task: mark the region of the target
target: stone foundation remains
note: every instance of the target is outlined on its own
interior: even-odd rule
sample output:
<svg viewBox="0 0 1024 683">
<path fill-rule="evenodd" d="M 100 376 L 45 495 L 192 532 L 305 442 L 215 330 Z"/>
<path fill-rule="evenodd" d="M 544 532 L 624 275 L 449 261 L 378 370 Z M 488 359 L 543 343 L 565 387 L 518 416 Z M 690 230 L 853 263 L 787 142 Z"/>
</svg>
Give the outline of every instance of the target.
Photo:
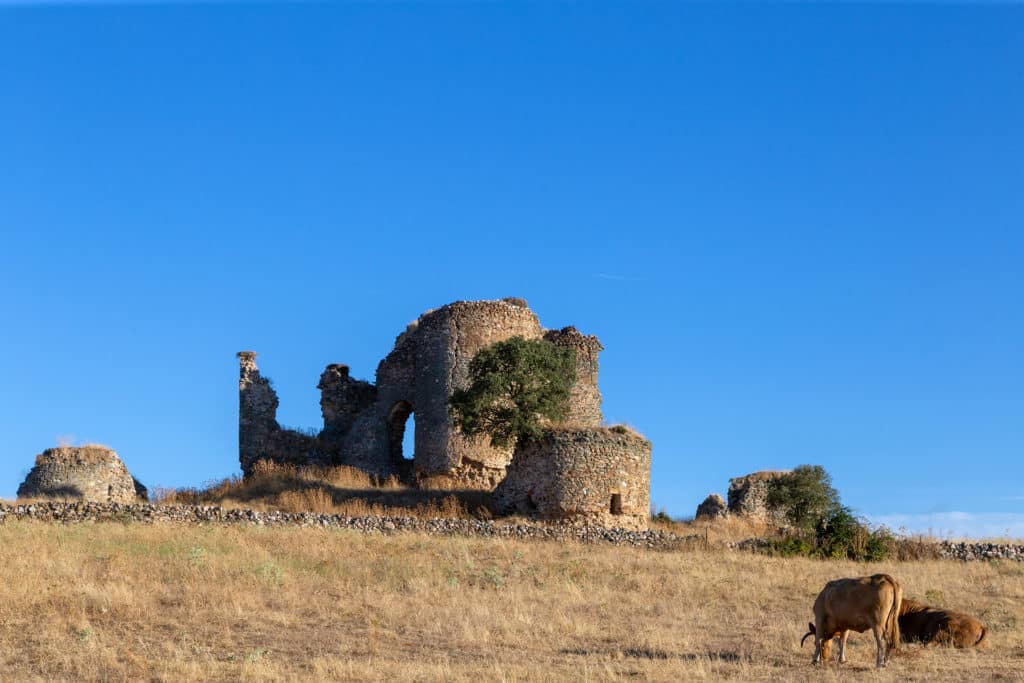
<svg viewBox="0 0 1024 683">
<path fill-rule="evenodd" d="M 93 502 L 110 503 L 129 503 L 148 500 L 146 488 L 134 478 L 114 451 L 104 446 L 83 446 L 79 447 L 63 447 L 48 449 L 36 457 L 35 465 L 19 488 L 17 494 L 19 498 L 75 498 Z"/>
</svg>

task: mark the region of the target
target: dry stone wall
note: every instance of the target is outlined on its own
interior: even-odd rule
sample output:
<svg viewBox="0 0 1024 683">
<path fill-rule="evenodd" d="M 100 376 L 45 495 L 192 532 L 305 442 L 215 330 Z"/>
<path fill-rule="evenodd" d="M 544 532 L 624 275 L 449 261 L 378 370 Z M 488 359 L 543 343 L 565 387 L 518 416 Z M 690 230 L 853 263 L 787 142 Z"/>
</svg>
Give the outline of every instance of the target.
<svg viewBox="0 0 1024 683">
<path fill-rule="evenodd" d="M 45 502 L 25 505 L 7 505 L 0 503 L 0 525 L 11 522 L 31 522 L 69 524 L 105 522 L 159 524 L 206 524 L 272 527 L 291 526 L 346 530 L 352 532 L 389 534 L 405 532 L 420 533 L 439 536 L 466 536 L 583 543 L 606 543 L 661 550 L 668 550 L 692 546 L 702 542 L 704 537 L 697 535 L 682 536 L 659 530 L 636 530 L 596 525 L 580 525 L 512 523 L 461 518 L 359 517 L 308 512 L 294 513 L 223 508 L 218 506 L 162 506 L 146 504 L 123 505 L 119 504 Z"/>
<path fill-rule="evenodd" d="M 542 438 L 517 449 L 506 476 L 492 494 L 492 505 L 498 514 L 524 514 L 550 520 L 565 520 L 636 529 L 646 529 L 649 523 L 651 444 L 641 436 L 621 428 L 556 428 L 547 430 Z"/>
<path fill-rule="evenodd" d="M 405 517 L 355 517 L 307 512 L 299 513 L 270 512 L 207 506 L 161 506 L 142 503 L 129 504 L 82 502 L 37 502 L 29 504 L 0 504 L 0 523 L 41 523 L 74 524 L 84 523 L 207 524 L 270 527 L 288 526 L 339 529 L 355 532 L 389 534 L 407 532 L 444 536 L 467 536 L 625 545 L 655 550 L 708 549 L 705 536 L 700 534 L 679 535 L 661 530 L 632 530 L 595 525 L 546 525 L 445 518 L 426 519 Z M 934 544 L 939 558 L 963 561 L 1024 561 L 1024 543 L 998 543 L 941 541 Z M 738 543 L 727 543 L 719 547 L 729 550 L 755 551 L 769 542 L 754 543 L 751 539 Z"/>
<path fill-rule="evenodd" d="M 17 494 L 19 498 L 78 498 L 89 501 L 103 502 L 130 503 L 148 498 L 146 488 L 133 477 L 114 450 L 100 446 L 50 448 L 36 457 L 35 465 L 19 488 Z"/>
<path fill-rule="evenodd" d="M 729 513 L 765 522 L 782 525 L 786 523 L 783 511 L 774 511 L 769 509 L 767 503 L 768 492 L 771 481 L 789 473 L 788 469 L 783 471 L 762 471 L 731 479 L 728 494 L 728 507 Z"/>
</svg>

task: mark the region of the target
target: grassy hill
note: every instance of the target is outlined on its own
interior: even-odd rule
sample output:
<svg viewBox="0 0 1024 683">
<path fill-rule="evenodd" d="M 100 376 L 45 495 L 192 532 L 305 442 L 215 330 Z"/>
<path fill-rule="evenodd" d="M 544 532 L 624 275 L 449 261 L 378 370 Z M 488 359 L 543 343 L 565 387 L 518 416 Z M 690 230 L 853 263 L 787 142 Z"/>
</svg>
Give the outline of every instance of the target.
<svg viewBox="0 0 1024 683">
<path fill-rule="evenodd" d="M 1019 680 L 1024 663 L 1024 564 L 921 561 L 873 565 L 776 558 L 726 551 L 651 552 L 620 547 L 411 535 L 380 536 L 305 528 L 154 526 L 110 523 L 69 527 L 19 521 L 0 526 L 0 679 L 6 680 L 375 680 L 470 681 L 767 679 L 812 680 L 866 676 L 873 680 Z M 811 647 L 799 648 L 815 595 L 827 579 L 888 571 L 913 595 L 979 616 L 990 627 L 990 646 L 982 653 L 904 646 L 884 672 L 875 675 L 871 634 L 851 635 L 850 664 L 826 673 L 811 667 Z"/>
</svg>

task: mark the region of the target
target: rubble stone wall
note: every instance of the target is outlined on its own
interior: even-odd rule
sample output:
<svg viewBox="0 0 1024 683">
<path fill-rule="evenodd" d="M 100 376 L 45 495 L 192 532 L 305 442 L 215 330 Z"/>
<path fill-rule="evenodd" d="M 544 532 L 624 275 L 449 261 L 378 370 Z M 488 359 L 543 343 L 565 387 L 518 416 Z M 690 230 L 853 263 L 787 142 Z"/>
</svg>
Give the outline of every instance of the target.
<svg viewBox="0 0 1024 683">
<path fill-rule="evenodd" d="M 317 436 L 282 429 L 276 420 L 277 398 L 267 379 L 260 376 L 253 351 L 240 352 L 240 407 L 239 456 L 243 471 L 248 473 L 259 458 L 281 463 L 351 465 L 379 477 L 396 475 L 413 479 L 422 488 L 492 490 L 502 480 L 513 457 L 513 448 L 494 448 L 486 436 L 466 437 L 455 425 L 448 405 L 454 390 L 468 386 L 470 361 L 484 347 L 517 336 L 533 340 L 542 338 L 575 352 L 577 378 L 571 393 L 567 426 L 597 428 L 602 422 L 598 356 L 602 348 L 599 340 L 572 327 L 546 331 L 522 298 L 480 301 L 458 301 L 420 315 L 396 340 L 392 351 L 379 363 L 374 384 L 351 378 L 347 365 L 329 364 L 319 380 L 324 428 Z M 414 453 L 402 453 L 402 440 L 410 415 L 415 415 Z"/>
<path fill-rule="evenodd" d="M 789 469 L 781 471 L 762 471 L 731 479 L 728 494 L 728 511 L 732 514 L 776 524 L 786 524 L 784 512 L 768 510 L 767 501 L 768 492 L 771 481 L 789 473 Z"/>
<path fill-rule="evenodd" d="M 599 354 L 603 347 L 596 336 L 583 335 L 574 327 L 569 326 L 558 330 L 552 330 L 545 333 L 544 338 L 558 346 L 571 349 L 575 352 L 576 364 L 576 381 L 572 389 L 569 404 L 569 412 L 566 423 L 577 426 L 601 426 L 603 419 L 601 408 L 602 397 L 598 387 Z"/>
<path fill-rule="evenodd" d="M 128 503 L 147 498 L 146 488 L 133 478 L 124 464 L 113 450 L 99 446 L 65 447 L 48 449 L 36 457 L 35 465 L 19 488 L 17 494 L 19 498 L 78 498 L 86 501 Z"/>
<path fill-rule="evenodd" d="M 646 529 L 649 524 L 651 444 L 641 436 L 623 428 L 554 428 L 546 431 L 542 438 L 517 449 L 506 476 L 492 494 L 492 505 L 498 514 L 523 514 L 549 520 L 565 520 L 636 529 Z"/>
<path fill-rule="evenodd" d="M 512 460 L 512 448 L 493 448 L 486 437 L 467 438 L 455 427 L 449 411 L 449 400 L 455 389 L 468 387 L 469 362 L 483 348 L 515 336 L 536 340 L 542 336 L 542 329 L 536 315 L 520 301 L 497 300 L 493 301 L 459 301 L 428 313 L 420 318 L 416 332 L 416 436 L 415 443 L 417 476 L 424 484 L 439 487 L 473 486 L 482 470 L 495 470 L 498 475 Z"/>
</svg>

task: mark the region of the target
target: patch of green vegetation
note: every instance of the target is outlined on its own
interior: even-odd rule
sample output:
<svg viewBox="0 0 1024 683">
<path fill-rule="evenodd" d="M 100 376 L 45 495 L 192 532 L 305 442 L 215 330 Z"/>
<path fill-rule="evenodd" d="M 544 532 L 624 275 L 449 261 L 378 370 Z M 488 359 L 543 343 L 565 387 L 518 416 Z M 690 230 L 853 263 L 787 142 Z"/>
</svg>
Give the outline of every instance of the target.
<svg viewBox="0 0 1024 683">
<path fill-rule="evenodd" d="M 851 509 L 841 504 L 839 493 L 832 485 L 832 477 L 819 465 L 800 465 L 792 471 L 769 482 L 767 502 L 769 509 L 781 512 L 791 526 L 784 538 L 769 545 L 767 551 L 772 554 L 875 562 L 884 560 L 894 555 L 898 541 L 891 531 L 884 527 L 872 529 L 866 520 L 857 517 Z"/>
<path fill-rule="evenodd" d="M 561 423 L 567 416 L 570 391 L 575 381 L 575 352 L 544 340 L 528 340 L 518 336 L 494 344 L 479 351 L 469 363 L 469 387 L 455 391 L 450 400 L 450 410 L 454 420 L 465 435 L 483 434 L 489 436 L 491 444 L 500 448 L 541 437 L 544 422 Z"/>
</svg>

